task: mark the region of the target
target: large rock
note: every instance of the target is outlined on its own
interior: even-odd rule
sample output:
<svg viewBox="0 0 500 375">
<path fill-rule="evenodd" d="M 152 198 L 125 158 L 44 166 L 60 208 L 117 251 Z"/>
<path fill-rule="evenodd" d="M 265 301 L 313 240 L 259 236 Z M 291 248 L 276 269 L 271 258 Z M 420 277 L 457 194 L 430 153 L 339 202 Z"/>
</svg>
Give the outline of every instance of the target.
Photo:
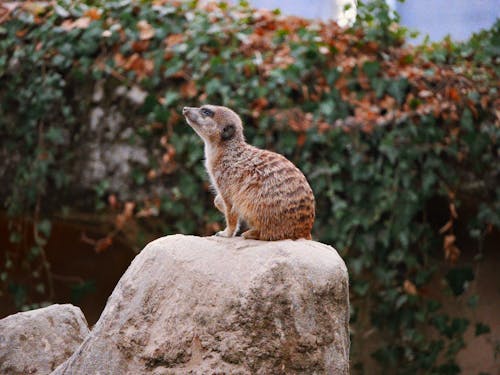
<svg viewBox="0 0 500 375">
<path fill-rule="evenodd" d="M 348 278 L 345 264 L 333 248 L 316 242 L 306 240 L 269 242 L 217 237 L 202 238 L 190 236 L 176 235 L 159 239 L 149 244 L 135 259 L 116 287 L 95 327 L 81 346 L 68 361 L 55 370 L 55 374 L 250 374 L 347 374 L 349 356 L 348 309 Z"/>
<path fill-rule="evenodd" d="M 79 308 L 69 304 L 63 305 L 53 305 L 35 310 L 15 314 L 0 320 L 0 374 L 19 375 L 35 374 L 39 375 L 51 373 L 56 367 L 67 359 L 77 349 L 89 332 L 88 326 L 83 314 Z"/>
</svg>

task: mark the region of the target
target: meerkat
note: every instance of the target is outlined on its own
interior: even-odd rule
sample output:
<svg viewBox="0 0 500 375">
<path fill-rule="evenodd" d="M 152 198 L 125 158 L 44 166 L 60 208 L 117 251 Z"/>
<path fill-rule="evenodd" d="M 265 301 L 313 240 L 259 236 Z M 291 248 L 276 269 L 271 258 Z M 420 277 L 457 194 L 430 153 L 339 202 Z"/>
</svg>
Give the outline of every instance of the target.
<svg viewBox="0 0 500 375">
<path fill-rule="evenodd" d="M 242 220 L 250 227 L 242 236 L 247 239 L 269 240 L 298 239 L 311 239 L 311 231 L 315 216 L 315 201 L 312 189 L 301 171 L 291 162 L 283 156 L 277 153 L 257 148 L 247 143 L 244 138 L 242 121 L 234 111 L 226 107 L 210 105 L 205 105 L 199 108 L 185 106 L 182 111 L 187 122 L 204 141 L 205 166 L 216 194 L 214 201 L 215 207 L 225 215 L 226 229 L 215 234 L 224 237 L 234 237 Z"/>
</svg>

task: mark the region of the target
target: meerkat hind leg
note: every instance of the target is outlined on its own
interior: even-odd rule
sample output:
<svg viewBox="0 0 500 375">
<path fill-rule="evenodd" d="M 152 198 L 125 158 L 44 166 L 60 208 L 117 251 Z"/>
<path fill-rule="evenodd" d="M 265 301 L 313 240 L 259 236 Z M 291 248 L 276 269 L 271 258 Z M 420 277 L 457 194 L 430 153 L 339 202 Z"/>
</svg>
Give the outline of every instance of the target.
<svg viewBox="0 0 500 375">
<path fill-rule="evenodd" d="M 259 240 L 260 238 L 260 231 L 256 229 L 250 229 L 246 231 L 241 235 L 241 236 L 246 239 L 252 239 Z"/>
</svg>

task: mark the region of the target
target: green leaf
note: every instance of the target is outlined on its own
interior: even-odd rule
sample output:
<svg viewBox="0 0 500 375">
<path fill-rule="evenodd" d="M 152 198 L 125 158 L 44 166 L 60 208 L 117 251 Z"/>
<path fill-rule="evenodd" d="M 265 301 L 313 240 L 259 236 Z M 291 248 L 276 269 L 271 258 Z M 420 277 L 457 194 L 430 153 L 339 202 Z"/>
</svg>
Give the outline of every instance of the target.
<svg viewBox="0 0 500 375">
<path fill-rule="evenodd" d="M 460 122 L 461 126 L 467 131 L 472 132 L 474 131 L 474 123 L 472 115 L 472 113 L 467 107 L 462 114 Z"/>
<path fill-rule="evenodd" d="M 47 139 L 55 144 L 59 145 L 64 143 L 64 139 L 62 131 L 62 129 L 57 127 L 50 127 L 46 134 Z"/>
<path fill-rule="evenodd" d="M 491 331 L 490 327 L 488 325 L 481 323 L 476 323 L 475 328 L 475 335 L 476 337 L 484 334 L 490 333 Z"/>
<path fill-rule="evenodd" d="M 9 236 L 9 241 L 14 244 L 20 243 L 22 238 L 22 237 L 20 233 L 16 231 L 12 231 Z"/>
<path fill-rule="evenodd" d="M 468 267 L 463 267 L 457 268 L 451 270 L 447 273 L 445 277 L 454 295 L 458 296 L 462 294 L 465 290 L 469 282 L 474 279 L 474 274 L 472 268 Z"/>
<path fill-rule="evenodd" d="M 362 69 L 369 79 L 375 78 L 378 74 L 380 70 L 380 63 L 377 61 L 366 61 L 363 65 Z"/>
<path fill-rule="evenodd" d="M 369 283 L 365 281 L 359 281 L 354 284 L 353 285 L 353 289 L 356 294 L 360 296 L 365 296 L 367 293 L 369 289 Z"/>
<path fill-rule="evenodd" d="M 170 106 L 180 98 L 180 96 L 178 92 L 174 91 L 167 91 L 164 96 L 164 101 L 163 105 L 166 107 L 168 107 Z"/>
<path fill-rule="evenodd" d="M 467 301 L 467 305 L 472 308 L 476 308 L 478 304 L 479 300 L 479 295 L 471 295 Z"/>
<path fill-rule="evenodd" d="M 400 78 L 402 79 L 394 80 L 390 81 L 387 90 L 388 93 L 396 99 L 399 104 L 403 103 L 406 97 L 406 92 L 409 86 L 409 81 L 405 78 Z"/>
<path fill-rule="evenodd" d="M 37 230 L 41 232 L 44 236 L 48 238 L 50 236 L 52 225 L 50 220 L 46 219 L 44 219 L 39 222 L 37 226 Z"/>
</svg>

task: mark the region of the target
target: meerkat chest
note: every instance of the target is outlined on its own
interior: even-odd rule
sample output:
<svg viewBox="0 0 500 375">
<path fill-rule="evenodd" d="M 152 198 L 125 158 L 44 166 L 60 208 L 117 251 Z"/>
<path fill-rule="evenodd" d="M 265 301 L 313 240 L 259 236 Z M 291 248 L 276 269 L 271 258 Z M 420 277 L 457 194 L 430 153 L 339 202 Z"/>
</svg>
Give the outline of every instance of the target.
<svg viewBox="0 0 500 375">
<path fill-rule="evenodd" d="M 228 193 L 236 188 L 238 181 L 241 180 L 241 175 L 245 173 L 245 169 L 242 165 L 242 155 L 245 150 L 230 150 L 231 152 L 227 150 L 221 150 L 208 144 L 205 149 L 205 166 L 211 180 L 213 186 L 220 192 L 221 189 Z"/>
<path fill-rule="evenodd" d="M 215 148 L 208 143 L 205 143 L 204 154 L 205 152 L 205 166 L 206 170 L 209 175 L 212 185 L 217 188 L 216 182 L 215 179 L 215 165 L 216 157 L 217 153 Z"/>
<path fill-rule="evenodd" d="M 211 182 L 214 187 L 218 190 L 224 185 L 231 180 L 234 176 L 234 172 L 231 167 L 234 166 L 235 161 L 228 157 L 220 150 L 210 144 L 205 146 L 205 167 L 210 177 Z"/>
</svg>

